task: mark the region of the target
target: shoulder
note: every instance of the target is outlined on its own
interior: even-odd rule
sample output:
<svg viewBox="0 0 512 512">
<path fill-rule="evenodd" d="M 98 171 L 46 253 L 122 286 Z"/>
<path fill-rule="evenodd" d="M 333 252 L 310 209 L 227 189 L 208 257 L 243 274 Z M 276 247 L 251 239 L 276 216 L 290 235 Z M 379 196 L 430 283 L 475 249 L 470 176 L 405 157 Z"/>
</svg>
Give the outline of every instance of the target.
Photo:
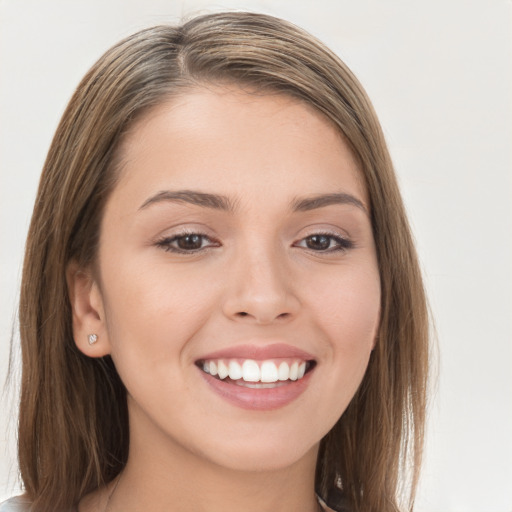
<svg viewBox="0 0 512 512">
<path fill-rule="evenodd" d="M 318 500 L 322 510 L 322 512 L 336 512 L 336 511 L 328 506 L 323 500 L 320 499 Z M 0 511 L 1 512 L 2 512 L 1 508 Z"/>
<path fill-rule="evenodd" d="M 30 512 L 32 501 L 25 496 L 21 495 L 16 497 L 11 498 L 4 502 L 0 503 L 0 512 Z M 71 509 L 70 508 L 69 512 L 75 512 L 77 507 L 75 507 Z"/>
<path fill-rule="evenodd" d="M 351 512 L 353 509 L 348 502 L 339 489 L 335 488 L 329 491 L 328 495 L 325 499 L 317 495 L 318 501 L 322 508 L 323 512 Z"/>
<path fill-rule="evenodd" d="M 31 503 L 26 497 L 22 496 L 17 496 L 1 503 L 0 504 L 0 512 L 29 512 Z"/>
</svg>

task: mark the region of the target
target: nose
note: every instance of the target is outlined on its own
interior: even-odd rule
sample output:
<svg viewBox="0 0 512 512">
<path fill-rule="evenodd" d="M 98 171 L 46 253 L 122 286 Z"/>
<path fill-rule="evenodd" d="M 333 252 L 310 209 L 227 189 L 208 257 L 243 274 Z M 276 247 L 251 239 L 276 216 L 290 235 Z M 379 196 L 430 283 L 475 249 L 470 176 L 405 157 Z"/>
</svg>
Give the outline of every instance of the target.
<svg viewBox="0 0 512 512">
<path fill-rule="evenodd" d="M 261 325 L 292 320 L 296 316 L 300 308 L 300 302 L 294 290 L 289 267 L 286 263 L 286 257 L 279 254 L 278 250 L 270 248 L 268 250 L 248 251 L 238 255 L 227 276 L 228 288 L 223 306 L 224 314 L 232 320 L 248 322 Z"/>
</svg>

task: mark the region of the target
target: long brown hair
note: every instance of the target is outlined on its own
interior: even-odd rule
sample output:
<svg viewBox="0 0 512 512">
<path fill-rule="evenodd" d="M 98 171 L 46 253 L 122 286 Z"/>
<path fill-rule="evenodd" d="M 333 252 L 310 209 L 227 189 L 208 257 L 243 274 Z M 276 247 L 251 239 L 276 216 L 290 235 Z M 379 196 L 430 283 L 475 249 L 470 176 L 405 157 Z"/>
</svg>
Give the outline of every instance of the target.
<svg viewBox="0 0 512 512">
<path fill-rule="evenodd" d="M 22 478 L 35 512 L 66 511 L 85 494 L 112 480 L 122 469 L 127 460 L 129 440 L 125 389 L 110 358 L 94 359 L 86 357 L 74 345 L 65 271 L 72 259 L 84 266 L 94 262 L 104 204 L 116 182 L 116 159 L 120 142 L 135 120 L 153 107 L 197 84 L 228 82 L 265 92 L 287 94 L 314 107 L 334 123 L 357 157 L 370 199 L 372 222 L 381 278 L 381 319 L 376 346 L 361 386 L 342 417 L 321 443 L 316 472 L 317 492 L 326 498 L 348 504 L 355 511 L 393 512 L 400 509 L 400 496 L 405 496 L 405 509 L 412 509 L 422 450 L 428 366 L 428 316 L 422 281 L 406 216 L 381 128 L 364 90 L 348 68 L 316 39 L 291 24 L 269 16 L 247 13 L 220 13 L 195 18 L 180 26 L 157 26 L 132 35 L 109 50 L 84 77 L 68 105 L 56 133 L 43 170 L 27 242 L 20 303 L 20 325 L 23 361 L 19 430 L 19 459 Z"/>
</svg>

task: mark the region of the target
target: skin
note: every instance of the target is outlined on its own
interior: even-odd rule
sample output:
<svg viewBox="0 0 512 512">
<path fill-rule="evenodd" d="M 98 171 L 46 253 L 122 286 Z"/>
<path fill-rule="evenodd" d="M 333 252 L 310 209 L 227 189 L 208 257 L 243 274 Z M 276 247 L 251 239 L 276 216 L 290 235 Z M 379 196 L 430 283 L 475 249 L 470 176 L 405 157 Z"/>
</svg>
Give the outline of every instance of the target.
<svg viewBox="0 0 512 512">
<path fill-rule="evenodd" d="M 196 89 L 156 108 L 135 124 L 121 147 L 122 166 L 119 180 L 108 201 L 102 222 L 98 260 L 94 271 L 70 266 L 68 274 L 76 344 L 91 358 L 111 354 L 128 392 L 130 427 L 129 461 L 108 510 L 139 511 L 191 511 L 315 511 L 314 473 L 319 443 L 347 407 L 363 377 L 375 339 L 379 320 L 380 282 L 366 193 L 355 158 L 339 134 L 327 120 L 308 106 L 286 96 L 252 94 L 233 88 Z M 211 391 L 195 362 L 207 353 L 242 344 L 266 345 L 280 342 L 312 353 L 316 362 L 305 391 L 294 401 L 274 410 L 258 411 L 239 408 Z M 224 196 L 230 210 L 161 198 L 159 192 L 184 190 Z M 80 512 L 104 510 L 110 487 L 87 496 L 80 504 Z M 346 200 L 297 210 L 298 200 L 338 193 Z M 185 233 L 202 233 L 199 250 L 175 252 Z M 87 344 L 87 334 L 98 333 L 98 342 Z M 326 236 L 324 245 L 313 243 L 317 234 Z"/>
</svg>

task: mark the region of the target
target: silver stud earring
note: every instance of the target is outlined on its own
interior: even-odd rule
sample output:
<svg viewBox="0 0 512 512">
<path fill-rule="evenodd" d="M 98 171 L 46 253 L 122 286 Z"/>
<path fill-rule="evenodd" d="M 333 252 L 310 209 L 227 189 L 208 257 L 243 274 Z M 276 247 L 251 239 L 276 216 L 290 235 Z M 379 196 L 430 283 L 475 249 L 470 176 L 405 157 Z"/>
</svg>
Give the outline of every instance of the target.
<svg viewBox="0 0 512 512">
<path fill-rule="evenodd" d="M 89 334 L 88 337 L 88 341 L 90 345 L 92 345 L 97 342 L 98 338 L 97 334 Z"/>
</svg>

